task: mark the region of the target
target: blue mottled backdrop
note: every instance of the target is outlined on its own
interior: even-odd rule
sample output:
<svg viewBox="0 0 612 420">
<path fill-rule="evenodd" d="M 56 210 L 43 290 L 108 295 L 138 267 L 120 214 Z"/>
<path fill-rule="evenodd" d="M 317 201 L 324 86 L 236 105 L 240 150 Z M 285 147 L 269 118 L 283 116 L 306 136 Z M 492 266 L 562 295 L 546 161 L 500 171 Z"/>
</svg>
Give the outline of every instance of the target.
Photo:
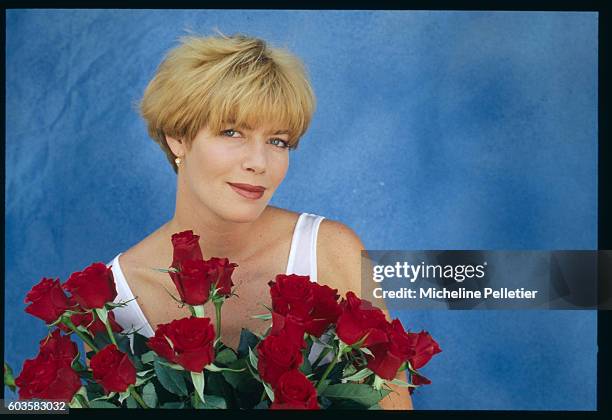
<svg viewBox="0 0 612 420">
<path fill-rule="evenodd" d="M 264 38 L 276 46 L 287 46 L 306 62 L 319 102 L 312 126 L 291 159 L 290 172 L 271 203 L 280 207 L 321 214 L 352 226 L 369 249 L 595 249 L 597 240 L 597 13 L 554 12 L 252 11 L 211 10 L 11 10 L 7 12 L 6 101 L 6 265 L 5 340 L 7 360 L 18 373 L 25 358 L 34 357 L 36 344 L 45 334 L 45 325 L 23 312 L 25 293 L 44 276 L 65 278 L 93 261 L 108 261 L 172 217 L 176 177 L 158 147 L 148 137 L 134 107 L 164 54 L 187 31 L 210 35 L 215 26 L 225 33 L 241 32 Z M 395 311 L 406 327 L 429 330 L 444 350 L 422 370 L 434 383 L 414 392 L 414 406 L 419 409 L 591 410 L 596 408 L 596 312 L 590 311 Z"/>
</svg>

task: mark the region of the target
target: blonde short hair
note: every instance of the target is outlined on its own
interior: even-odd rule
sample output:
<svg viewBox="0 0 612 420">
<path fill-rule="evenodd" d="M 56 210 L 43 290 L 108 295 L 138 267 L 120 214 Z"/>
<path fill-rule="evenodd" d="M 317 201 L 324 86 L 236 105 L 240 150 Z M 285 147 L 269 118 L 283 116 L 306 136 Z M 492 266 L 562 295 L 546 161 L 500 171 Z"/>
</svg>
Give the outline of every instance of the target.
<svg viewBox="0 0 612 420">
<path fill-rule="evenodd" d="M 227 36 L 221 35 L 207 37 L 189 36 L 181 38 L 181 44 L 170 51 L 158 68 L 154 77 L 147 86 L 140 104 L 140 113 L 147 123 L 149 135 L 160 145 L 176 173 L 175 158 L 166 141 L 165 135 L 180 139 L 189 146 L 199 130 L 205 127 L 214 132 L 220 132 L 225 124 L 245 125 L 253 127 L 266 122 L 280 124 L 279 129 L 287 129 L 289 133 L 289 146 L 294 149 L 309 126 L 315 107 L 315 98 L 304 67 L 300 59 L 287 50 L 268 46 L 263 40 L 242 35 Z"/>
</svg>

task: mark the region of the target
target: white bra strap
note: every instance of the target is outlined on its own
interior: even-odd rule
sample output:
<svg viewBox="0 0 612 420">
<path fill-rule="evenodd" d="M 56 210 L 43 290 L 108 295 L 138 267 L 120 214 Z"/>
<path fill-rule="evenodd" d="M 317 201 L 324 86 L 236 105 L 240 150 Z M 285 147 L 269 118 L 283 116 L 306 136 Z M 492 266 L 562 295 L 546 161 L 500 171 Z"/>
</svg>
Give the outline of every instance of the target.
<svg viewBox="0 0 612 420">
<path fill-rule="evenodd" d="M 317 282 L 317 241 L 319 226 L 325 217 L 307 213 L 302 213 L 299 217 L 295 227 L 291 245 L 287 267 L 286 274 L 309 275 L 312 282 Z"/>
</svg>

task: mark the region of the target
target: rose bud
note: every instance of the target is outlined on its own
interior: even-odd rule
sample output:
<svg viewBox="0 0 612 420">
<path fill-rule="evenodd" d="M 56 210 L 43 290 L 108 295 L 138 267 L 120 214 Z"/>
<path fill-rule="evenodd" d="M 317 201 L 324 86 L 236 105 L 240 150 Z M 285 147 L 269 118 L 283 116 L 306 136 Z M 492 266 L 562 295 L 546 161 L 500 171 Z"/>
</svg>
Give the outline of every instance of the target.
<svg viewBox="0 0 612 420">
<path fill-rule="evenodd" d="M 289 313 L 286 317 L 275 312 L 272 312 L 272 327 L 270 331 L 270 335 L 276 335 L 285 334 L 289 340 L 297 347 L 302 348 L 306 348 L 306 341 L 304 340 L 305 326 L 304 322 L 300 319 Z"/>
<path fill-rule="evenodd" d="M 343 313 L 338 318 L 336 331 L 339 338 L 348 345 L 353 345 L 366 337 L 361 347 L 367 347 L 379 343 L 383 343 L 387 341 L 387 336 L 385 332 L 388 323 L 383 312 L 378 308 L 372 306 L 371 302 L 358 298 L 353 291 L 348 291 L 345 299 L 340 304 Z"/>
<path fill-rule="evenodd" d="M 213 274 L 213 288 L 218 289 L 217 295 L 228 297 L 231 295 L 233 285 L 232 279 L 233 269 L 239 265 L 229 262 L 228 258 L 218 258 L 214 257 L 206 261 L 210 266 L 215 267 L 211 270 L 216 274 Z"/>
<path fill-rule="evenodd" d="M 413 368 L 414 369 L 418 369 L 425 365 L 434 355 L 442 351 L 437 343 L 428 332 L 422 331 L 419 333 L 407 333 L 409 337 L 413 340 L 414 355 L 408 358 Z"/>
<path fill-rule="evenodd" d="M 187 370 L 194 372 L 201 372 L 205 367 L 214 361 L 214 350 L 213 345 L 215 338 L 215 332 L 209 318 L 200 318 L 191 316 L 175 320 L 167 324 L 159 324 L 155 332 L 155 336 L 150 338 L 147 343 L 148 347 L 169 361 L 180 365 Z"/>
<path fill-rule="evenodd" d="M 24 362 L 23 368 L 21 374 L 15 379 L 15 383 L 19 388 L 18 394 L 20 400 L 38 399 L 49 400 L 71 401 L 74 395 L 82 385 L 78 375 L 64 360 L 56 358 L 50 357 L 46 354 L 40 354 L 34 359 L 29 359 Z"/>
<path fill-rule="evenodd" d="M 190 305 L 195 306 L 202 305 L 209 300 L 213 276 L 217 273 L 210 273 L 209 266 L 204 260 L 184 260 L 182 263 L 182 270 L 178 273 L 170 272 L 170 276 L 177 290 L 182 301 Z"/>
<path fill-rule="evenodd" d="M 317 401 L 317 393 L 315 387 L 306 377 L 303 373 L 298 370 L 292 370 L 282 374 L 279 379 L 276 387 L 274 391 L 274 402 L 271 404 L 270 409 L 290 409 L 313 410 L 320 408 Z"/>
<path fill-rule="evenodd" d="M 389 380 L 395 379 L 398 370 L 407 359 L 415 354 L 414 341 L 405 331 L 399 319 L 395 319 L 386 327 L 387 343 L 380 343 L 369 347 L 374 356 L 366 355 L 368 362 L 367 367 L 380 377 Z"/>
<path fill-rule="evenodd" d="M 136 370 L 127 354 L 117 349 L 117 345 L 109 344 L 92 357 L 90 363 L 94 380 L 99 383 L 103 387 L 106 394 L 113 392 L 122 392 L 126 391 L 128 387 L 136 382 Z"/>
<path fill-rule="evenodd" d="M 257 345 L 258 359 L 258 364 L 257 368 L 262 379 L 274 388 L 280 376 L 286 371 L 299 368 L 303 361 L 303 356 L 298 345 L 294 342 L 292 337 L 281 332 L 279 335 L 269 335 Z"/>
<path fill-rule="evenodd" d="M 337 293 L 338 289 L 333 289 L 326 285 L 322 285 L 312 282 L 314 295 L 314 304 L 313 309 L 306 324 L 306 332 L 316 337 L 320 337 L 330 324 L 335 323 L 342 312 L 340 305 L 337 301 L 339 297 Z"/>
<path fill-rule="evenodd" d="M 39 353 L 43 355 L 63 361 L 69 366 L 78 354 L 78 346 L 71 340 L 69 336 L 61 335 L 60 329 L 55 329 L 50 336 L 40 341 Z"/>
<path fill-rule="evenodd" d="M 182 269 L 182 263 L 186 260 L 202 260 L 203 258 L 199 243 L 199 235 L 194 235 L 192 230 L 188 230 L 182 232 L 176 233 L 172 235 L 171 239 L 173 246 L 173 258 L 172 267 L 179 269 Z"/>
<path fill-rule="evenodd" d="M 103 308 L 107 302 L 113 302 L 117 295 L 117 292 L 111 268 L 102 263 L 93 263 L 83 271 L 73 273 L 63 287 L 71 293 L 73 298 L 81 307 L 86 309 Z"/>
<path fill-rule="evenodd" d="M 32 303 L 24 309 L 28 313 L 43 320 L 48 324 L 55 322 L 66 310 L 70 309 L 70 303 L 69 299 L 65 294 L 61 287 L 59 279 L 55 280 L 44 278 L 28 292 L 25 299 L 25 303 Z"/>
<path fill-rule="evenodd" d="M 309 276 L 303 276 L 292 274 L 290 275 L 278 274 L 274 281 L 269 281 L 271 300 L 272 298 L 272 309 L 283 316 L 290 312 L 294 315 L 303 319 L 307 319 L 313 308 L 314 302 L 314 288 Z"/>
</svg>

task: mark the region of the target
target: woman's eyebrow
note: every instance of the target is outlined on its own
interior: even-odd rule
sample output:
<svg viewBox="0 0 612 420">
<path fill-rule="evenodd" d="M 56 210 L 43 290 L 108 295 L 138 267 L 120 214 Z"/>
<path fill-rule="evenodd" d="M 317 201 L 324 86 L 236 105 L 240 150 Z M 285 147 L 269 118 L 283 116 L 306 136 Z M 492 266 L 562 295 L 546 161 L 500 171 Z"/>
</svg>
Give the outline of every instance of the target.
<svg viewBox="0 0 612 420">
<path fill-rule="evenodd" d="M 281 135 L 285 134 L 289 134 L 289 130 L 285 129 L 281 129 L 283 130 L 278 130 L 274 132 L 268 130 L 265 134 Z M 251 131 L 254 129 L 246 123 L 242 123 L 238 128 L 246 129 L 247 130 Z M 235 126 L 236 123 L 233 121 L 228 121 L 227 124 L 231 126 Z"/>
</svg>

